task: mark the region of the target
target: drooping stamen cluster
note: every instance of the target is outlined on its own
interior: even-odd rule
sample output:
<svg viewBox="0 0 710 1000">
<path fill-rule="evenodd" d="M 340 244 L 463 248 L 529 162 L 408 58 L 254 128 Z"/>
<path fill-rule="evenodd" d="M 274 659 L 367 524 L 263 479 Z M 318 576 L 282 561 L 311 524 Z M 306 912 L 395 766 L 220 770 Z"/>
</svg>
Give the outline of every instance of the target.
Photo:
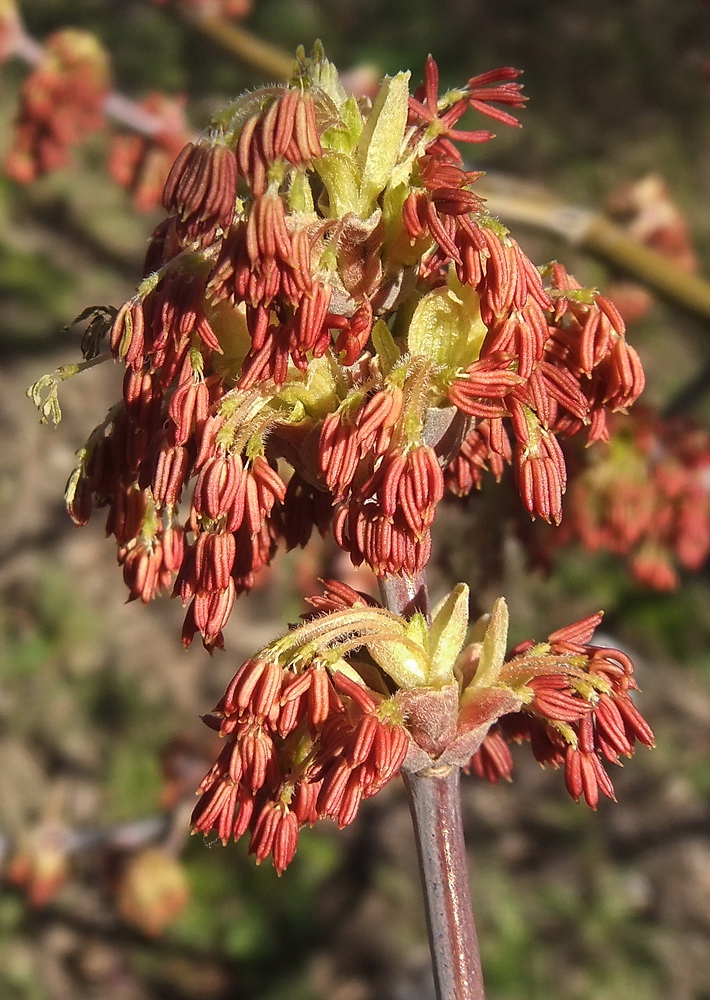
<svg viewBox="0 0 710 1000">
<path fill-rule="evenodd" d="M 283 502 L 287 487 L 263 453 L 262 436 L 273 416 L 261 396 L 225 401 L 221 415 L 209 413 L 214 401 L 221 398 L 222 389 L 216 377 L 205 379 L 190 350 L 185 350 L 176 387 L 167 393 L 157 372 L 141 374 L 128 367 L 124 381 L 124 400 L 113 408 L 80 453 L 80 464 L 69 483 L 67 498 L 70 513 L 77 523 L 85 523 L 93 504 L 108 507 L 106 529 L 119 543 L 118 556 L 131 599 L 151 600 L 160 590 L 169 589 L 176 576 L 174 591 L 188 607 L 183 633 L 186 646 L 198 630 L 207 649 L 222 645 L 222 631 L 238 594 L 253 587 L 255 572 L 271 559 L 275 548 L 274 506 Z M 178 332 L 158 349 L 172 354 L 183 335 Z M 180 516 L 181 498 L 189 513 L 185 523 Z M 183 497 L 186 483 L 190 483 L 190 498 Z M 158 314 L 165 318 L 167 308 L 160 308 Z M 205 326 L 205 338 L 211 335 L 211 327 Z"/>
<path fill-rule="evenodd" d="M 99 129 L 103 122 L 102 106 L 109 87 L 109 59 L 97 39 L 92 34 L 72 29 L 66 29 L 53 34 L 46 43 L 43 60 L 23 83 L 12 145 L 4 167 L 12 178 L 25 184 L 66 164 L 71 150 L 87 133 Z"/>
<path fill-rule="evenodd" d="M 311 635 L 321 633 L 321 650 L 349 644 L 352 635 L 368 627 L 349 610 L 354 606 L 366 607 L 365 601 L 347 588 L 336 584 L 333 599 L 319 599 L 331 609 L 332 626 L 326 618 L 315 618 L 241 666 L 219 703 L 205 721 L 225 739 L 224 749 L 200 786 L 201 798 L 193 814 L 193 829 L 206 835 L 214 831 L 223 842 L 251 833 L 249 850 L 260 864 L 270 855 L 279 875 L 294 857 L 300 828 L 327 817 L 343 828 L 355 819 L 361 800 L 377 793 L 400 769 L 409 743 L 397 706 L 383 691 L 373 690 L 343 660 L 318 654 Z"/>
<path fill-rule="evenodd" d="M 597 809 L 600 793 L 615 800 L 613 785 L 603 763 L 620 764 L 620 758 L 633 756 L 636 741 L 650 747 L 654 745 L 653 733 L 633 702 L 630 694 L 636 687 L 631 659 L 619 650 L 588 645 L 603 616 L 597 614 L 552 633 L 545 643 L 524 642 L 514 649 L 500 671 L 499 682 L 518 692 L 523 702 L 521 710 L 503 716 L 492 728 L 469 764 L 469 769 L 493 783 L 510 778 L 513 766 L 509 743 L 528 742 L 538 763 L 565 768 L 566 788 L 576 801 L 583 797 L 592 809 Z"/>
<path fill-rule="evenodd" d="M 324 422 L 320 436 L 318 456 L 320 468 L 336 504 L 333 528 L 337 543 L 348 552 L 356 566 L 365 561 L 380 577 L 404 572 L 411 575 L 421 571 L 429 559 L 431 545 L 430 530 L 444 488 L 443 475 L 435 449 L 424 441 L 422 424 L 416 424 L 416 399 L 411 398 L 418 379 L 414 376 L 404 381 L 404 391 L 394 384 L 367 396 L 353 397 L 357 405 L 329 415 Z M 413 435 L 408 444 L 401 440 L 402 413 L 406 410 L 413 421 Z"/>
<path fill-rule="evenodd" d="M 476 484 L 486 463 L 498 473 L 512 457 L 525 505 L 532 515 L 559 522 L 566 469 L 556 434 L 574 434 L 588 425 L 591 439 L 605 436 L 605 412 L 630 404 L 643 386 L 639 361 L 624 340 L 623 325 L 609 302 L 579 288 L 557 264 L 541 276 L 504 227 L 490 218 L 472 187 L 478 175 L 464 169 L 450 139 L 481 141 L 486 133 L 460 133 L 452 127 L 468 107 L 512 125 L 516 119 L 488 103 L 522 106 L 516 71 L 504 69 L 472 79 L 465 87 L 438 98 L 436 65 L 429 59 L 424 89 L 411 99 L 405 72 L 385 80 L 370 109 L 347 96 L 333 67 L 318 48 L 311 59 L 300 51 L 291 82 L 249 93 L 215 116 L 208 132 L 179 152 L 166 183 L 162 198 L 169 215 L 153 234 L 139 291 L 117 310 L 108 336 L 111 354 L 128 367 L 123 398 L 88 441 L 68 494 L 70 510 L 83 523 L 94 506 L 106 506 L 132 596 L 149 599 L 177 573 L 176 593 L 189 603 L 185 642 L 196 628 L 209 648 L 218 644 L 235 595 L 251 585 L 282 539 L 290 548 L 332 524 L 337 544 L 381 576 L 418 573 L 429 560 L 432 524 L 446 484 L 460 494 Z"/>
<path fill-rule="evenodd" d="M 561 536 L 552 540 L 554 545 L 578 541 L 590 551 L 605 550 L 628 558 L 632 574 L 641 584 L 661 590 L 672 590 L 679 584 L 678 566 L 691 570 L 700 569 L 710 553 L 710 438 L 708 433 L 682 420 L 663 420 L 645 409 L 614 420 L 612 443 L 608 449 L 590 449 L 577 459 L 584 464 L 574 477 Z"/>
<path fill-rule="evenodd" d="M 608 439 L 607 414 L 630 406 L 643 390 L 644 376 L 637 353 L 626 341 L 624 322 L 610 301 L 592 290 L 583 289 L 556 263 L 543 271 L 550 303 L 544 314 L 543 354 L 526 383 L 513 385 L 500 400 L 502 414 L 509 416 L 514 434 L 513 444 L 499 415 L 484 416 L 469 435 L 447 471 L 447 486 L 459 496 L 480 485 L 485 470 L 489 468 L 499 480 L 506 463 L 514 463 L 520 493 L 529 511 L 557 524 L 561 520 L 563 494 L 566 486 L 566 465 L 557 437 L 574 435 L 586 428 L 589 442 Z M 458 399 L 459 407 L 467 404 Z"/>
</svg>

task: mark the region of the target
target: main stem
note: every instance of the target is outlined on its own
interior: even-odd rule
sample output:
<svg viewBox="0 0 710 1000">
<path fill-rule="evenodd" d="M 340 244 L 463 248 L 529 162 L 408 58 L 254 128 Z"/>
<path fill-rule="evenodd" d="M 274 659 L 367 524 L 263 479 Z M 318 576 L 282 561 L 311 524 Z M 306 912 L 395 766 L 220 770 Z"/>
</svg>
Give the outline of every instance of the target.
<svg viewBox="0 0 710 1000">
<path fill-rule="evenodd" d="M 441 774 L 429 772 L 415 773 L 403 771 L 403 777 L 408 794 L 413 821 L 423 885 L 435 985 L 438 1000 L 485 1000 L 480 955 L 471 901 L 467 859 L 464 840 L 460 804 L 460 769 L 454 765 Z"/>
<path fill-rule="evenodd" d="M 412 814 L 425 902 L 430 947 L 437 1000 L 484 1000 L 485 996 L 478 942 L 472 907 L 460 801 L 460 768 L 451 766 L 414 773 L 403 769 L 403 776 Z M 419 610 L 429 619 L 429 598 L 424 573 L 415 578 L 389 577 L 380 582 L 382 601 L 390 611 L 407 616 Z"/>
</svg>

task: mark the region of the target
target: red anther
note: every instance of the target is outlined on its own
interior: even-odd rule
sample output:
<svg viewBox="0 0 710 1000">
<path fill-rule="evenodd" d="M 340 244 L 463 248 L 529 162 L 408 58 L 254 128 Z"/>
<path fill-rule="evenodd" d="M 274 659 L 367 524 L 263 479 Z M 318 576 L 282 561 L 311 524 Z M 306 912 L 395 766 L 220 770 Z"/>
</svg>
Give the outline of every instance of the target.
<svg viewBox="0 0 710 1000">
<path fill-rule="evenodd" d="M 308 712 L 307 716 L 309 725 L 314 730 L 320 727 L 330 715 L 331 709 L 331 696 L 330 692 L 331 682 L 328 670 L 321 666 L 311 666 L 307 672 L 310 676 L 310 684 L 307 695 Z"/>
<path fill-rule="evenodd" d="M 628 738 L 625 727 L 623 717 L 617 703 L 617 699 L 602 693 L 594 710 L 597 740 L 598 744 L 601 737 L 618 754 L 629 756 L 633 755 L 633 744 Z"/>
<path fill-rule="evenodd" d="M 615 704 L 622 716 L 627 737 L 630 741 L 635 738 L 648 747 L 655 747 L 655 738 L 652 730 L 635 705 L 627 695 L 615 699 Z"/>
<path fill-rule="evenodd" d="M 170 524 L 164 530 L 162 536 L 162 545 L 163 565 L 165 569 L 171 573 L 176 573 L 180 568 L 183 560 L 185 549 L 185 535 L 184 530 L 180 525 L 174 524 Z"/>
<path fill-rule="evenodd" d="M 252 835 L 249 846 L 249 853 L 254 855 L 256 864 L 260 865 L 271 853 L 281 817 L 281 811 L 277 803 L 267 801 L 253 817 L 251 824 Z"/>
<path fill-rule="evenodd" d="M 242 763 L 242 775 L 241 782 L 255 795 L 265 784 L 270 771 L 275 768 L 275 748 L 273 742 L 261 726 L 249 726 L 244 732 L 239 735 L 236 745 L 240 754 Z"/>
<path fill-rule="evenodd" d="M 246 661 L 240 669 L 230 685 L 230 700 L 234 705 L 234 709 L 243 712 L 249 709 L 251 714 L 251 704 L 254 691 L 264 671 L 268 665 L 267 661 L 260 659 L 251 659 Z"/>
<path fill-rule="evenodd" d="M 339 828 L 342 829 L 354 821 L 365 791 L 363 784 L 363 774 L 360 768 L 351 772 L 345 785 L 340 801 L 335 818 Z"/>
<path fill-rule="evenodd" d="M 196 513 L 206 515 L 214 520 L 231 513 L 235 504 L 244 476 L 244 472 L 239 454 L 218 454 L 205 462 L 198 476 L 193 495 L 193 505 Z"/>
<path fill-rule="evenodd" d="M 207 416 L 209 401 L 208 391 L 203 381 L 189 376 L 182 380 L 176 389 L 170 402 L 168 410 L 169 416 L 175 426 L 174 437 L 175 443 L 181 445 L 186 444 L 194 430 L 198 429 Z"/>
<path fill-rule="evenodd" d="M 144 344 L 144 315 L 142 305 L 139 301 L 131 299 L 121 306 L 113 322 L 109 337 L 109 343 L 113 355 L 117 360 L 126 359 L 130 351 L 133 369 L 140 367 L 137 362 L 142 355 Z"/>
<path fill-rule="evenodd" d="M 277 719 L 274 725 L 275 730 L 280 737 L 285 738 L 298 727 L 304 717 L 303 702 L 303 697 L 294 697 L 293 699 L 285 702 L 281 708 Z"/>
<path fill-rule="evenodd" d="M 410 738 L 405 728 L 394 724 L 388 725 L 383 723 L 378 727 L 373 745 L 374 763 L 376 775 L 375 791 L 380 789 L 400 770 L 410 744 Z"/>
<path fill-rule="evenodd" d="M 283 675 L 283 669 L 277 664 L 272 662 L 266 664 L 255 686 L 249 707 L 254 716 L 264 718 L 271 714 L 274 704 L 278 701 Z"/>
<path fill-rule="evenodd" d="M 212 785 L 208 790 L 203 793 L 191 816 L 191 824 L 194 830 L 205 835 L 216 829 L 221 840 L 226 844 L 231 834 L 233 821 L 238 799 L 238 789 L 228 781 L 222 781 Z"/>
<path fill-rule="evenodd" d="M 355 729 L 352 739 L 346 748 L 345 755 L 347 761 L 353 767 L 360 765 L 367 759 L 373 746 L 378 728 L 380 724 L 373 714 L 366 714 L 361 719 Z"/>
<path fill-rule="evenodd" d="M 261 150 L 266 160 L 272 163 L 276 160 L 276 156 L 274 143 L 276 123 L 279 112 L 279 100 L 274 100 L 268 107 L 261 120 L 260 135 L 260 142 Z"/>
<path fill-rule="evenodd" d="M 274 102 L 277 113 L 274 132 L 273 145 L 273 151 L 274 159 L 282 158 L 292 138 L 294 127 L 296 106 L 299 100 L 299 91 L 294 88 L 286 88 L 279 100 Z"/>
<path fill-rule="evenodd" d="M 169 445 L 166 440 L 159 451 L 151 484 L 151 492 L 157 508 L 171 508 L 178 503 L 189 474 L 189 454 L 186 447 L 179 445 Z"/>
<path fill-rule="evenodd" d="M 255 133 L 260 121 L 260 117 L 258 113 L 253 115 L 246 121 L 241 130 L 235 151 L 238 172 L 244 179 L 249 180 L 251 174 L 252 148 L 252 141 Z"/>
<path fill-rule="evenodd" d="M 346 786 L 352 770 L 346 761 L 334 762 L 323 776 L 322 783 L 317 800 L 317 811 L 320 816 L 328 816 L 337 820 L 337 816 Z"/>
<path fill-rule="evenodd" d="M 287 809 L 282 812 L 281 818 L 274 836 L 272 850 L 274 867 L 279 877 L 294 857 L 298 842 L 298 819 L 293 811 Z"/>
<path fill-rule="evenodd" d="M 234 580 L 230 578 L 228 586 L 224 589 L 203 594 L 197 593 L 192 601 L 192 613 L 195 625 L 202 635 L 204 647 L 211 649 L 217 646 L 221 647 L 223 642 L 222 631 L 231 613 L 236 595 Z"/>
<path fill-rule="evenodd" d="M 453 232 L 449 232 L 448 227 L 448 221 L 442 220 L 439 216 L 433 203 L 429 202 L 426 208 L 425 215 L 428 227 L 432 236 L 443 252 L 447 255 L 449 259 L 461 265 L 462 261 L 457 247 L 453 237 Z"/>
<path fill-rule="evenodd" d="M 341 694 L 345 695 L 356 703 L 363 712 L 368 713 L 372 712 L 376 707 L 376 702 L 366 688 L 353 679 L 342 672 L 336 670 L 332 676 L 332 680 L 333 684 Z"/>
<path fill-rule="evenodd" d="M 304 780 L 297 783 L 291 803 L 291 808 L 301 825 L 313 825 L 318 818 L 317 801 L 321 786 L 321 781 L 308 781 Z"/>
<path fill-rule="evenodd" d="M 534 694 L 533 699 L 529 706 L 531 710 L 550 720 L 565 722 L 576 722 L 593 710 L 592 704 L 579 695 L 570 684 L 570 679 L 562 673 L 557 675 L 539 675 L 526 682 L 526 687 L 532 690 Z"/>
<path fill-rule="evenodd" d="M 559 643 L 567 643 L 583 645 L 591 640 L 594 633 L 601 623 L 603 618 L 603 612 L 598 612 L 572 624 L 559 629 L 550 634 L 548 638 L 550 642 L 553 646 Z"/>
<path fill-rule="evenodd" d="M 424 191 L 412 191 L 407 197 L 403 205 L 402 214 L 403 223 L 409 235 L 413 241 L 422 239 L 427 234 L 427 211 L 429 203 L 429 199 Z"/>
<path fill-rule="evenodd" d="M 195 570 L 198 592 L 220 591 L 228 588 L 236 553 L 236 542 L 233 534 L 224 532 L 200 532 L 197 537 L 195 545 Z"/>
</svg>

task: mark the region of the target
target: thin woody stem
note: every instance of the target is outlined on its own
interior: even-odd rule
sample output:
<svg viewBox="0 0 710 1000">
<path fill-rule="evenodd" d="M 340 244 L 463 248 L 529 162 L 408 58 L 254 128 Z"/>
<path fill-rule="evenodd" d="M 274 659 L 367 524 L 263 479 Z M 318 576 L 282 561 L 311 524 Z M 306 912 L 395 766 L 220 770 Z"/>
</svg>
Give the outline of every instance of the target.
<svg viewBox="0 0 710 1000">
<path fill-rule="evenodd" d="M 437 1000 L 484 1000 L 484 988 L 478 943 L 471 901 L 467 861 L 463 832 L 460 803 L 460 768 L 450 767 L 441 773 L 427 772 L 418 773 L 402 772 L 409 798 L 424 890 L 429 938 Z"/>
<path fill-rule="evenodd" d="M 409 577 L 402 575 L 385 577 L 379 581 L 382 600 L 385 607 L 396 614 L 409 617 L 419 610 L 429 621 L 430 615 L 429 597 L 425 574 L 422 573 L 415 577 Z"/>
<path fill-rule="evenodd" d="M 431 956 L 437 1000 L 485 1000 L 479 949 L 472 907 L 460 801 L 460 770 L 457 766 L 415 773 L 406 771 L 402 772 L 410 803 L 424 895 Z M 429 600 L 425 574 L 415 578 L 387 577 L 380 581 L 381 598 L 387 609 L 405 616 L 420 610 L 429 619 Z"/>
<path fill-rule="evenodd" d="M 172 13 L 179 19 L 201 33 L 212 41 L 255 71 L 266 79 L 288 80 L 293 75 L 294 65 L 293 57 L 278 47 L 261 39 L 243 27 L 215 16 L 208 16 L 177 2 L 172 5 Z"/>
</svg>

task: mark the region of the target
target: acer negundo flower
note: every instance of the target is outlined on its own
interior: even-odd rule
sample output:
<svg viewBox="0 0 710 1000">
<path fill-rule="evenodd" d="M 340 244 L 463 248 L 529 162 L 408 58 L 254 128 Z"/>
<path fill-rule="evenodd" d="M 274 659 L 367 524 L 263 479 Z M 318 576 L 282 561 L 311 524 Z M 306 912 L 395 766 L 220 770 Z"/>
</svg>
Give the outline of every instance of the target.
<svg viewBox="0 0 710 1000">
<path fill-rule="evenodd" d="M 163 191 L 167 217 L 152 235 L 140 287 L 106 322 L 111 355 L 126 368 L 122 397 L 89 437 L 67 489 L 67 508 L 79 524 L 104 506 L 131 598 L 146 601 L 171 588 L 187 605 L 184 642 L 198 632 L 208 650 L 223 644 L 222 631 L 237 595 L 248 589 L 281 545 L 304 544 L 314 529 L 332 534 L 356 565 L 366 563 L 378 576 L 419 573 L 430 558 L 432 525 L 446 489 L 463 494 L 479 483 L 481 470 L 512 462 L 523 503 L 532 516 L 559 523 L 567 472 L 558 437 L 586 432 L 590 440 L 605 439 L 607 413 L 631 404 L 643 388 L 643 372 L 616 310 L 606 299 L 576 284 L 557 263 L 539 271 L 475 192 L 478 173 L 466 170 L 452 140 L 476 143 L 492 138 L 489 131 L 460 131 L 455 127 L 463 112 L 471 109 L 510 126 L 523 100 L 515 69 L 505 68 L 473 78 L 461 88 L 439 95 L 437 65 L 429 58 L 423 86 L 410 97 L 408 72 L 385 79 L 373 103 L 348 96 L 318 45 L 310 58 L 300 50 L 290 82 L 250 92 L 215 115 L 206 132 L 179 153 Z"/>
<path fill-rule="evenodd" d="M 208 650 L 224 646 L 223 632 L 236 600 L 280 547 L 305 546 L 315 527 L 382 579 L 420 577 L 431 555 L 431 529 L 445 493 L 467 494 L 489 467 L 497 477 L 512 463 L 523 505 L 532 516 L 560 523 L 566 463 L 558 438 L 585 433 L 588 441 L 607 440 L 609 413 L 630 406 L 643 388 L 643 371 L 613 304 L 581 286 L 557 263 L 538 270 L 474 191 L 479 174 L 465 168 L 453 141 L 483 142 L 493 134 L 454 127 L 469 108 L 511 126 L 523 101 L 515 70 L 502 67 L 439 97 L 437 65 L 429 58 L 423 86 L 410 97 L 407 72 L 385 79 L 373 103 L 349 97 L 318 46 L 310 58 L 299 52 L 289 84 L 258 89 L 217 114 L 204 134 L 179 152 L 162 191 L 167 216 L 150 239 L 142 283 L 118 309 L 86 310 L 85 367 L 98 363 L 101 338 L 125 369 L 122 394 L 81 450 L 65 494 L 68 510 L 79 525 L 104 506 L 130 599 L 146 601 L 171 588 L 186 607 L 182 638 L 187 647 L 197 632 Z M 327 817 L 344 827 L 354 820 L 361 801 L 382 789 L 402 768 L 412 775 L 462 767 L 494 782 L 512 775 L 511 743 L 529 742 L 538 762 L 564 768 L 569 794 L 596 809 L 601 795 L 615 796 L 605 766 L 633 753 L 636 741 L 652 746 L 653 734 L 631 700 L 634 667 L 622 652 L 589 645 L 600 614 L 508 652 L 506 601 L 469 628 L 467 587 L 460 583 L 427 618 L 421 611 L 399 614 L 332 580 L 306 620 L 244 662 L 206 722 L 224 739 L 223 749 L 201 784 L 193 829 L 226 841 L 250 833 L 250 852 L 282 872 L 295 854 L 300 828 Z M 45 415 L 57 413 L 56 384 L 77 366 L 40 380 L 31 392 Z"/>
<path fill-rule="evenodd" d="M 434 610 L 430 624 L 420 612 L 407 619 L 393 613 L 341 583 L 327 581 L 324 595 L 310 599 L 316 612 L 242 664 L 206 723 L 224 739 L 224 747 L 200 786 L 200 798 L 193 814 L 194 831 L 228 840 L 250 833 L 250 849 L 259 864 L 270 855 L 280 874 L 295 854 L 300 828 L 327 817 L 343 828 L 354 820 L 362 800 L 379 792 L 402 767 L 417 772 L 454 766 L 467 768 L 495 783 L 513 771 L 509 743 L 528 741 L 539 763 L 564 768 L 568 792 L 596 809 L 601 794 L 614 799 L 613 783 L 603 765 L 633 754 L 636 741 L 653 746 L 653 734 L 629 696 L 635 687 L 631 660 L 620 651 L 588 645 L 601 613 L 553 633 L 545 643 L 525 642 L 506 654 L 508 615 L 504 599 L 469 630 L 467 586 L 460 584 Z"/>
</svg>

